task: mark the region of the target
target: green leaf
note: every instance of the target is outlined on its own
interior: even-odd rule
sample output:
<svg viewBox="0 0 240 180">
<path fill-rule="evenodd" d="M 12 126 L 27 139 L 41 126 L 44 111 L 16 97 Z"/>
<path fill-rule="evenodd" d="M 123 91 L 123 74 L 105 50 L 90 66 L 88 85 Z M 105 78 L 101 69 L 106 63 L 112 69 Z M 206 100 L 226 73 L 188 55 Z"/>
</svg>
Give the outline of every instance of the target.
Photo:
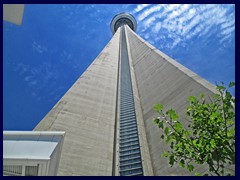
<svg viewBox="0 0 240 180">
<path fill-rule="evenodd" d="M 191 131 L 187 131 L 186 129 L 185 133 L 188 137 L 189 136 L 191 135 Z"/>
<path fill-rule="evenodd" d="M 162 155 L 162 157 L 168 157 L 169 154 L 165 151 L 164 152 Z"/>
<path fill-rule="evenodd" d="M 210 117 L 210 119 L 213 119 L 214 121 L 214 119 L 219 117 L 220 115 L 220 113 L 218 112 L 213 112 Z"/>
<path fill-rule="evenodd" d="M 193 107 L 193 105 L 192 107 L 191 105 L 187 107 L 187 112 L 188 112 L 192 111 Z"/>
<path fill-rule="evenodd" d="M 157 112 L 161 112 L 162 111 L 164 106 L 161 104 L 156 104 L 155 103 L 154 108 Z"/>
<path fill-rule="evenodd" d="M 199 97 L 201 99 L 203 99 L 204 98 L 204 94 L 202 92 Z"/>
<path fill-rule="evenodd" d="M 233 87 L 234 85 L 235 87 L 235 83 L 234 82 L 230 82 L 229 84 L 229 88 Z"/>
<path fill-rule="evenodd" d="M 176 122 L 174 125 L 175 130 L 179 132 L 180 131 L 182 130 L 183 126 L 180 122 Z"/>
<path fill-rule="evenodd" d="M 166 112 L 168 115 L 169 113 L 170 119 L 175 120 L 178 118 L 179 118 L 179 116 L 176 112 L 175 110 L 171 109 Z"/>
<path fill-rule="evenodd" d="M 206 145 L 206 149 L 207 151 L 211 149 L 209 145 Z"/>
<path fill-rule="evenodd" d="M 194 170 L 194 166 L 192 165 L 187 165 L 187 169 L 191 172 Z"/>
<path fill-rule="evenodd" d="M 169 135 L 168 134 L 166 141 L 166 143 L 169 143 L 169 141 L 175 139 L 173 134 Z"/>
<path fill-rule="evenodd" d="M 172 167 L 174 163 L 174 157 L 175 156 L 171 155 L 169 157 L 169 163 Z"/>
<path fill-rule="evenodd" d="M 175 120 L 179 118 L 179 115 L 176 113 L 174 113 L 170 115 L 171 119 Z"/>
<path fill-rule="evenodd" d="M 198 141 L 194 140 L 192 142 L 194 146 L 197 146 L 197 142 Z"/>
<path fill-rule="evenodd" d="M 213 148 L 217 147 L 216 146 L 215 140 L 213 138 L 212 140 L 211 138 L 210 143 L 212 147 Z"/>
<path fill-rule="evenodd" d="M 161 118 L 155 118 L 154 121 L 155 124 L 158 124 L 159 123 L 159 119 Z"/>
<path fill-rule="evenodd" d="M 190 102 L 196 102 L 197 100 L 195 96 L 189 96 L 189 98 L 188 98 Z"/>
<path fill-rule="evenodd" d="M 163 121 L 164 120 L 160 121 L 159 120 L 158 127 L 163 129 L 164 128 Z"/>
<path fill-rule="evenodd" d="M 229 138 L 232 137 L 235 133 L 235 129 L 231 129 L 233 130 L 229 130 L 227 133 L 227 137 Z"/>
<path fill-rule="evenodd" d="M 170 131 L 170 128 L 168 127 L 166 127 L 164 131 L 165 134 L 168 135 Z"/>
<path fill-rule="evenodd" d="M 201 174 L 197 172 L 196 171 L 195 176 L 201 176 Z"/>
<path fill-rule="evenodd" d="M 226 87 L 218 85 L 217 84 L 217 88 L 216 89 L 220 91 L 224 91 L 226 88 Z"/>
<path fill-rule="evenodd" d="M 183 168 L 185 167 L 185 162 L 182 158 L 182 160 L 180 160 L 179 166 Z"/>
<path fill-rule="evenodd" d="M 216 99 L 220 98 L 220 95 L 218 94 L 214 94 L 213 97 L 214 98 Z"/>
</svg>

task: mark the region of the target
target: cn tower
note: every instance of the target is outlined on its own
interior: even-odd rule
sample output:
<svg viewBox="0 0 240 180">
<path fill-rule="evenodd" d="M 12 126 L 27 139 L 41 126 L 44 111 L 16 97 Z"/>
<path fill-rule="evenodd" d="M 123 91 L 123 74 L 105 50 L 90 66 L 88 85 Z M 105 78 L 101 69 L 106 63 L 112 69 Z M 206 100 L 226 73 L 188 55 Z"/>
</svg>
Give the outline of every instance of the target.
<svg viewBox="0 0 240 180">
<path fill-rule="evenodd" d="M 58 169 L 58 175 L 75 176 L 146 176 L 185 175 L 193 175 L 186 170 L 177 166 L 170 167 L 168 163 L 168 159 L 161 157 L 161 153 L 168 150 L 166 145 L 160 138 L 160 129 L 154 124 L 152 120 L 157 115 L 153 109 L 154 104 L 159 103 L 164 104 L 166 108 L 174 108 L 181 116 L 185 115 L 185 109 L 188 104 L 187 99 L 190 95 L 198 96 L 201 92 L 207 95 L 212 95 L 215 91 L 215 86 L 210 83 L 174 60 L 144 40 L 136 34 L 137 28 L 137 22 L 133 16 L 127 13 L 121 13 L 113 17 L 110 26 L 113 36 L 106 46 L 87 69 L 50 111 L 35 128 L 36 131 L 65 131 L 65 137 Z M 198 173 L 204 173 L 206 170 L 206 166 L 197 166 Z"/>
</svg>

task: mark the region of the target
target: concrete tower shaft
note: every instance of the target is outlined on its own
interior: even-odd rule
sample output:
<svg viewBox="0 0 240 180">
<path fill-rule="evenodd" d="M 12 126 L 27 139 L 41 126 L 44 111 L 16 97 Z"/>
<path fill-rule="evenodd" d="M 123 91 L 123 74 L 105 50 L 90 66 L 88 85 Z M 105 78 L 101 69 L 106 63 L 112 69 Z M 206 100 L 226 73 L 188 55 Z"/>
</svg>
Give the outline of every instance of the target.
<svg viewBox="0 0 240 180">
<path fill-rule="evenodd" d="M 197 96 L 201 93 L 205 93 L 206 97 L 216 93 L 215 86 L 200 77 L 196 74 L 154 47 L 136 34 L 137 25 L 136 21 L 132 15 L 126 13 L 122 13 L 115 16 L 111 22 L 111 30 L 113 34 L 112 38 L 106 46 L 87 69 L 52 109 L 34 129 L 36 131 L 65 131 L 66 133 L 59 164 L 58 175 L 69 175 L 74 176 L 79 175 L 88 176 L 117 176 L 142 175 L 146 176 L 157 175 L 193 175 L 193 173 L 177 166 L 170 167 L 168 163 L 168 159 L 161 157 L 162 152 L 169 150 L 165 143 L 159 140 L 161 133 L 152 120 L 157 115 L 152 106 L 157 103 L 163 103 L 167 108 L 171 107 L 177 111 L 180 117 L 185 117 L 185 110 L 188 105 L 187 99 L 190 95 Z M 198 172 L 204 174 L 207 170 L 206 166 L 199 166 L 195 167 Z M 187 128 L 188 122 L 184 118 L 180 120 Z"/>
<path fill-rule="evenodd" d="M 111 20 L 111 25 L 110 25 L 112 33 L 115 34 L 115 33 L 119 27 L 125 24 L 129 26 L 135 33 L 137 28 L 137 23 L 135 19 L 131 14 L 125 13 L 120 13 L 113 17 L 112 22 Z"/>
</svg>

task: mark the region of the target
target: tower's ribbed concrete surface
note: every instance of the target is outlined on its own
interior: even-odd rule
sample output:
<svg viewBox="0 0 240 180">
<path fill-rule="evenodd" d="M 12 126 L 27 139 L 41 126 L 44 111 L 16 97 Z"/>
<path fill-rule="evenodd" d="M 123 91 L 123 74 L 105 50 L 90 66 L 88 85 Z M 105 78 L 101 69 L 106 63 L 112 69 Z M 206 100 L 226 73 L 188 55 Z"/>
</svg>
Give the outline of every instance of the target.
<svg viewBox="0 0 240 180">
<path fill-rule="evenodd" d="M 164 142 L 160 140 L 160 129 L 155 125 L 153 123 L 152 119 L 157 116 L 157 115 L 153 109 L 153 105 L 157 103 L 163 103 L 166 109 L 171 108 L 175 109 L 181 117 L 184 117 L 188 103 L 187 99 L 191 95 L 199 96 L 202 93 L 209 95 L 216 91 L 214 86 L 191 71 L 152 46 L 141 38 L 129 28 L 127 26 L 127 34 L 132 60 L 132 69 L 134 72 L 141 105 L 145 130 L 147 137 L 153 170 L 154 175 L 190 175 L 188 171 L 177 166 L 170 167 L 168 163 L 168 158 L 161 157 L 161 154 L 166 151 L 168 146 Z M 197 167 L 198 172 L 205 172 L 204 166 Z M 187 124 L 185 120 L 184 124 Z"/>
<path fill-rule="evenodd" d="M 58 175 L 112 175 L 113 148 L 116 101 L 117 87 L 118 65 L 119 39 L 119 31 L 117 31 L 109 43 L 89 67 L 52 109 L 36 127 L 34 130 L 42 131 L 41 130 L 55 131 L 59 130 L 66 131 L 66 134 L 59 166 Z"/>
<path fill-rule="evenodd" d="M 154 124 L 152 119 L 157 116 L 153 109 L 154 104 L 159 103 L 164 104 L 165 108 L 171 108 L 176 109 L 180 116 L 184 116 L 186 107 L 188 104 L 187 98 L 191 95 L 199 96 L 200 92 L 210 96 L 215 90 L 214 86 L 191 71 L 175 61 L 139 37 L 133 30 L 136 30 L 136 24 L 135 19 L 131 16 L 124 13 L 114 17 L 111 28 L 114 35 L 108 44 L 95 60 L 76 82 L 37 126 L 34 130 L 55 131 L 57 130 L 66 131 L 66 134 L 61 157 L 58 175 L 161 175 L 192 175 L 186 170 L 175 166 L 171 168 L 168 163 L 168 159 L 160 156 L 167 148 L 166 144 L 160 139 L 160 129 Z M 200 173 L 205 171 L 205 166 L 199 166 L 195 169 Z M 123 57 L 126 65 L 123 65 Z M 129 74 L 120 74 L 127 72 Z"/>
</svg>

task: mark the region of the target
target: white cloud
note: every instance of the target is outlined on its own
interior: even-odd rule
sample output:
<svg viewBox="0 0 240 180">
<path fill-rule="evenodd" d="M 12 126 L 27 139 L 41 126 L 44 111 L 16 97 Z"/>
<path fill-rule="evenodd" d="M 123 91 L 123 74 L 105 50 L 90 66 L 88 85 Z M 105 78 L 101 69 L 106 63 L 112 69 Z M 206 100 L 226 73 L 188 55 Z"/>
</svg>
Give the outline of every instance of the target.
<svg viewBox="0 0 240 180">
<path fill-rule="evenodd" d="M 181 35 L 183 36 L 187 35 L 187 33 L 191 31 L 196 25 L 200 23 L 201 19 L 200 16 L 195 16 L 190 22 L 190 23 L 183 27 L 183 30 Z"/>
<path fill-rule="evenodd" d="M 181 42 L 181 39 L 179 38 L 175 38 L 174 42 L 173 43 L 171 48 L 173 48 Z"/>
<path fill-rule="evenodd" d="M 148 34 L 150 33 L 146 33 L 144 36 L 145 39 L 148 39 L 150 35 Z"/>
<path fill-rule="evenodd" d="M 224 29 L 225 30 L 221 32 L 221 34 L 226 35 L 228 35 L 232 33 L 235 29 L 234 25 L 233 27 L 231 27 Z"/>
<path fill-rule="evenodd" d="M 169 11 L 173 11 L 173 10 L 178 8 L 178 7 L 182 5 L 179 4 L 168 4 L 170 5 L 166 6 L 166 9 Z"/>
<path fill-rule="evenodd" d="M 220 38 L 219 44 L 225 43 L 224 42 L 229 40 L 231 38 L 231 34 L 229 34 L 225 36 L 221 39 Z"/>
<path fill-rule="evenodd" d="M 157 38 L 161 29 L 162 36 L 168 36 L 172 41 L 168 47 L 174 47 L 177 45 L 183 45 L 184 43 L 183 39 L 190 39 L 195 36 L 203 36 L 207 35 L 209 37 L 218 29 L 220 33 L 217 35 L 220 39 L 227 40 L 227 38 L 223 38 L 235 30 L 234 25 L 235 25 L 234 14 L 227 14 L 229 6 L 211 4 L 203 5 L 183 5 L 173 4 L 167 5 L 155 5 L 150 8 L 142 10 L 137 19 L 142 21 L 139 26 L 143 37 L 146 32 L 148 32 L 149 27 L 152 33 L 153 37 Z M 208 37 L 206 41 L 209 41 Z"/>
<path fill-rule="evenodd" d="M 210 33 L 211 27 L 212 26 L 205 26 L 203 30 L 202 29 L 201 33 L 198 34 L 199 38 L 201 36 L 207 35 L 206 34 Z"/>
<path fill-rule="evenodd" d="M 134 9 L 135 14 L 136 13 L 140 11 L 142 11 L 142 9 L 144 9 L 146 7 L 150 6 L 150 4 L 140 4 L 142 5 L 138 5 L 137 8 Z"/>
<path fill-rule="evenodd" d="M 185 4 L 181 6 L 177 6 L 176 9 L 175 9 L 171 12 L 167 18 L 169 20 L 170 20 L 174 19 L 180 16 L 189 9 L 190 5 L 186 4 Z M 178 7 L 180 8 L 177 8 Z"/>
<path fill-rule="evenodd" d="M 188 39 L 189 39 L 193 37 L 203 30 L 204 28 L 205 27 L 201 24 L 200 24 L 192 31 L 194 32 L 192 32 L 185 37 Z"/>
<path fill-rule="evenodd" d="M 158 33 L 161 27 L 161 23 L 159 21 L 158 24 L 157 22 L 153 28 L 153 33 Z"/>
<path fill-rule="evenodd" d="M 29 81 L 32 77 L 33 76 L 26 76 L 24 79 L 25 81 Z"/>
<path fill-rule="evenodd" d="M 203 12 L 202 16 L 204 20 L 204 22 L 203 22 L 206 26 L 210 25 L 219 24 L 223 22 L 224 21 L 226 21 L 225 14 L 226 16 L 226 9 L 224 9 L 218 5 L 216 6 L 215 6 L 209 10 L 204 12 Z"/>
<path fill-rule="evenodd" d="M 25 65 L 21 63 L 19 65 L 18 63 L 19 69 L 18 70 L 20 71 L 19 75 L 22 75 L 29 70 L 29 65 Z"/>
<path fill-rule="evenodd" d="M 144 23 L 144 26 L 149 27 L 154 20 L 155 22 L 156 17 L 154 16 L 151 17 L 145 21 L 144 21 L 143 25 Z"/>
<path fill-rule="evenodd" d="M 235 25 L 235 19 L 233 19 L 233 20 L 225 22 L 222 24 L 221 25 L 221 29 L 224 29 L 232 26 Z"/>
<path fill-rule="evenodd" d="M 162 6 L 163 5 L 156 5 L 152 7 L 145 10 L 137 17 L 138 21 L 142 21 L 143 20 L 151 14 L 155 12 L 157 12 L 161 10 Z"/>
<path fill-rule="evenodd" d="M 208 11 L 208 10 L 213 8 L 215 5 L 211 4 L 207 4 L 203 5 L 197 5 L 196 7 L 198 10 L 198 12 L 203 12 L 201 13 Z"/>
<path fill-rule="evenodd" d="M 46 47 L 41 45 L 35 41 L 33 41 L 32 46 L 33 49 L 39 53 L 42 53 L 47 51 L 47 48 Z"/>
</svg>

